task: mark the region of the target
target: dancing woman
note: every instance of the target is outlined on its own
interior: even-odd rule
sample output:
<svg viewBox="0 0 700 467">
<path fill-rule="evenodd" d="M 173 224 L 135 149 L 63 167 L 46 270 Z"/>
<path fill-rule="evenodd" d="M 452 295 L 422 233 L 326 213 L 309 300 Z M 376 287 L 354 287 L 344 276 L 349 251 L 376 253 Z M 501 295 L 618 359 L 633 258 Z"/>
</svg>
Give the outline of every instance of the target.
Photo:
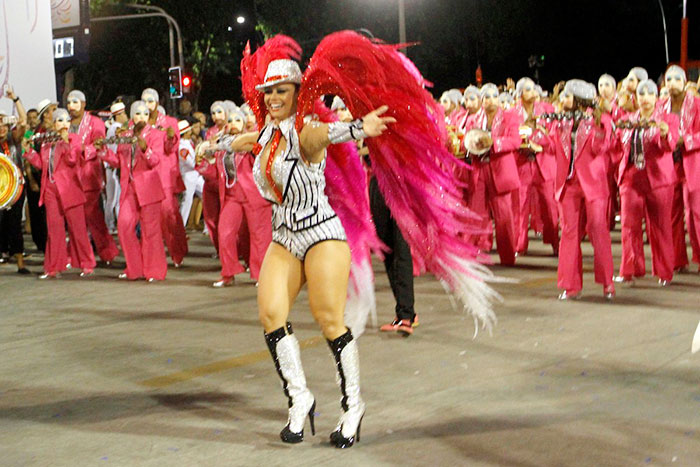
<svg viewBox="0 0 700 467">
<path fill-rule="evenodd" d="M 292 39 L 277 35 L 252 55 L 247 49 L 241 64 L 244 93 L 262 131 L 240 135 L 229 144 L 234 152 L 251 151 L 257 155 L 252 172 L 262 196 L 272 203 L 272 241 L 263 260 L 259 280 L 258 305 L 267 343 L 289 400 L 289 420 L 280 434 L 283 442 L 302 442 L 305 419 L 309 416 L 313 433 L 314 397 L 307 387 L 298 343 L 286 318 L 302 286 L 307 283 L 311 311 L 327 340 L 335 359 L 342 396 L 343 415 L 330 437 L 332 445 L 343 449 L 358 441 L 365 405 L 360 395 L 358 346 L 343 316 L 346 311 L 349 325 L 360 333 L 365 321 L 353 319 L 352 309 L 367 277 L 371 278 L 371 265 L 363 255 L 378 245 L 370 217 L 364 175 L 360 163 L 351 140 L 366 138 L 379 184 L 417 256 L 420 266 L 433 272 L 489 328 L 495 319 L 489 305 L 494 293 L 482 282 L 487 273 L 474 261 L 475 249 L 456 240 L 457 220 L 469 212 L 459 208 L 461 192 L 450 175 L 454 164 L 460 164 L 445 148 L 446 134 L 441 112 L 392 46 L 374 43 L 348 30 L 328 36 L 318 47 L 303 77 L 296 61 L 302 51 Z M 335 94 L 344 99 L 353 114 L 365 117 L 348 123 L 333 122 L 317 99 L 323 94 Z M 365 302 L 365 319 L 373 304 Z M 413 165 L 400 158 L 411 157 Z M 392 109 L 382 103 L 392 102 Z"/>
<path fill-rule="evenodd" d="M 270 61 L 263 83 L 255 87 L 263 92 L 265 108 L 272 120 L 259 133 L 248 133 L 232 141 L 232 147 L 237 152 L 253 150 L 256 143 L 262 148 L 253 168 L 255 180 L 263 197 L 273 203 L 273 239 L 263 260 L 260 273 L 258 298 L 259 316 L 265 331 L 265 337 L 289 399 L 289 422 L 280 434 L 283 441 L 293 443 L 302 441 L 305 417 L 309 415 L 313 434 L 315 401 L 313 394 L 308 390 L 300 358 L 299 344 L 287 319 L 290 309 L 302 286 L 307 283 L 311 311 L 334 354 L 343 392 L 343 415 L 336 430 L 331 436 L 331 442 L 340 448 L 351 447 L 359 436 L 365 405 L 360 396 L 359 356 L 352 332 L 345 326 L 344 313 L 351 259 L 350 250 L 342 223 L 332 208 L 325 193 L 325 159 L 327 146 L 359 138 L 379 136 L 394 119 L 380 116 L 388 110 L 385 106 L 367 114 L 360 122 L 323 124 L 314 120 L 296 131 L 297 100 L 302 77 L 298 64 L 289 58 Z"/>
</svg>

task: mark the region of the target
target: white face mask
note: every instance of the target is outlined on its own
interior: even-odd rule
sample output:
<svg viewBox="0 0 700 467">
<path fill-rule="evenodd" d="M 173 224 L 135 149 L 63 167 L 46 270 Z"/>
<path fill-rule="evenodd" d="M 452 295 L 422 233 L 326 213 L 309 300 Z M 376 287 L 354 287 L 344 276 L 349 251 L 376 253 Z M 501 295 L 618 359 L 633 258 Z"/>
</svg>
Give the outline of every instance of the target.
<svg viewBox="0 0 700 467">
<path fill-rule="evenodd" d="M 56 131 L 59 131 L 63 129 L 68 129 L 70 126 L 70 120 L 63 117 L 60 117 L 56 119 L 54 123 L 54 127 Z"/>
<path fill-rule="evenodd" d="M 229 118 L 228 122 L 229 130 L 230 131 L 234 134 L 240 133 L 242 131 L 244 124 L 243 120 L 238 116 L 233 117 Z"/>
<path fill-rule="evenodd" d="M 653 109 L 656 103 L 657 99 L 656 94 L 645 89 L 637 94 L 638 99 L 641 107 L 649 109 L 649 108 Z"/>
<path fill-rule="evenodd" d="M 152 112 L 156 111 L 158 105 L 158 101 L 156 100 L 151 96 L 142 96 L 142 99 L 146 104 L 150 112 Z"/>
<path fill-rule="evenodd" d="M 73 98 L 71 98 L 70 100 L 69 98 L 67 105 L 67 109 L 70 111 L 79 112 L 81 109 L 81 101 L 77 99 Z"/>
<path fill-rule="evenodd" d="M 226 121 L 226 118 L 225 113 L 223 109 L 219 107 L 216 107 L 213 112 L 212 117 L 213 121 L 216 122 L 222 122 Z"/>
<path fill-rule="evenodd" d="M 141 110 L 136 110 L 133 116 L 133 122 L 137 124 L 143 122 L 148 122 L 149 115 L 150 114 Z"/>
<path fill-rule="evenodd" d="M 666 87 L 670 90 L 678 90 L 683 91 L 685 84 L 685 79 L 681 74 L 677 73 L 668 73 L 665 77 L 665 81 Z"/>
</svg>

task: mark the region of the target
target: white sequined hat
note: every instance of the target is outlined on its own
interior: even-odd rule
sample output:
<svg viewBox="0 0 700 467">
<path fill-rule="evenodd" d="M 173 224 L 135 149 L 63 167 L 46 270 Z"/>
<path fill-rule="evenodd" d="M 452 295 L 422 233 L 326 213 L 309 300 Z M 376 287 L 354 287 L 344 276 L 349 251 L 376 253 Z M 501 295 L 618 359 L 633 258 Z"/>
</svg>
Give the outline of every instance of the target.
<svg viewBox="0 0 700 467">
<path fill-rule="evenodd" d="M 301 84 L 302 76 L 299 66 L 295 61 L 288 59 L 278 59 L 270 62 L 267 69 L 263 83 L 254 87 L 259 91 L 263 91 L 268 88 L 283 83 L 288 83 Z"/>
</svg>

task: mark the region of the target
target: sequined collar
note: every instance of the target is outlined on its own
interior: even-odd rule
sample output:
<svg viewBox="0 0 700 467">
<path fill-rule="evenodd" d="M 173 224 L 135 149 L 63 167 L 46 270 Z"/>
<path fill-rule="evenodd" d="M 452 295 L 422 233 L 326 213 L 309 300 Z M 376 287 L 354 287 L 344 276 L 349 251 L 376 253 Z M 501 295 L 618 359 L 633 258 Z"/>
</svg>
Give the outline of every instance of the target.
<svg viewBox="0 0 700 467">
<path fill-rule="evenodd" d="M 271 122 L 268 126 L 273 129 L 279 128 L 283 136 L 288 140 L 290 139 L 289 136 L 291 132 L 295 129 L 294 125 L 296 116 L 293 115 L 282 121 L 277 125 Z"/>
</svg>

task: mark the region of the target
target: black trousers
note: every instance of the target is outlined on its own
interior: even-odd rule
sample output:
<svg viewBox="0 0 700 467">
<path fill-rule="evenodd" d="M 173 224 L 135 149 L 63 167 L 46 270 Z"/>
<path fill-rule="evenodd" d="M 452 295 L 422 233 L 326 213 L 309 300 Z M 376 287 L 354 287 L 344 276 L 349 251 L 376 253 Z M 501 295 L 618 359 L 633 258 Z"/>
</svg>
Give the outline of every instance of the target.
<svg viewBox="0 0 700 467">
<path fill-rule="evenodd" d="M 28 182 L 25 186 L 31 228 L 31 233 L 33 241 L 40 252 L 45 252 L 47 239 L 46 211 L 44 206 L 39 206 L 40 190 L 35 192 L 30 189 Z M 36 182 L 40 187 L 41 176 L 41 172 L 35 170 L 34 175 Z"/>
<path fill-rule="evenodd" d="M 370 206 L 378 236 L 392 251 L 385 254 L 384 262 L 391 288 L 396 301 L 396 315 L 398 319 L 413 319 L 415 315 L 414 303 L 413 263 L 410 249 L 390 212 L 378 187 L 377 180 L 373 177 L 370 181 L 369 189 L 370 201 Z"/>
<path fill-rule="evenodd" d="M 22 230 L 22 212 L 24 204 L 24 192 L 13 206 L 7 210 L 0 210 L 0 252 L 9 254 L 10 256 L 24 253 L 24 248 Z"/>
</svg>

